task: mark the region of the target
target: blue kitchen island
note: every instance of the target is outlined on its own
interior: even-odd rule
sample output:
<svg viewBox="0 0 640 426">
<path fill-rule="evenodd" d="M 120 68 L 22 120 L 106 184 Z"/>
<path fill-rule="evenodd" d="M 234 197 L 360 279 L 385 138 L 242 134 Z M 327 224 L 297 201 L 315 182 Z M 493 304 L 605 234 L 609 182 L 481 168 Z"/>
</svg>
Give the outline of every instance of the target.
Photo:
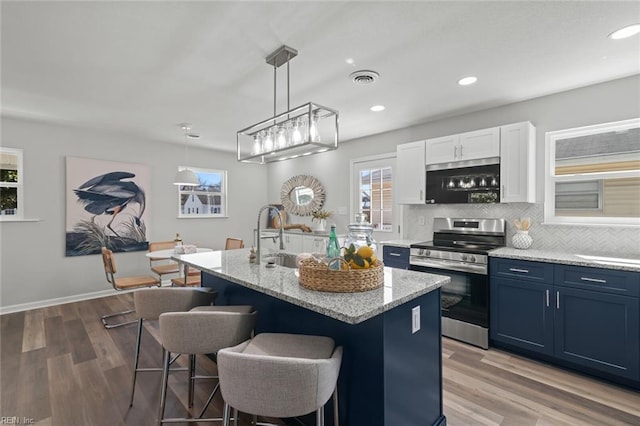
<svg viewBox="0 0 640 426">
<path fill-rule="evenodd" d="M 217 305 L 251 304 L 259 311 L 256 333 L 279 332 L 309 334 L 330 336 L 345 349 L 338 384 L 340 424 L 344 426 L 445 425 L 446 420 L 443 414 L 440 301 L 440 287 L 450 281 L 450 277 L 384 267 L 384 286 L 376 290 L 359 293 L 331 293 L 308 290 L 298 284 L 298 270 L 281 266 L 267 267 L 265 260 L 260 265 L 248 263 L 249 250 L 230 250 L 179 256 L 176 260 L 203 271 L 202 285 L 218 290 Z M 327 406 L 326 424 L 333 425 L 333 415 L 330 402 Z M 420 310 L 416 319 L 416 308 Z"/>
</svg>

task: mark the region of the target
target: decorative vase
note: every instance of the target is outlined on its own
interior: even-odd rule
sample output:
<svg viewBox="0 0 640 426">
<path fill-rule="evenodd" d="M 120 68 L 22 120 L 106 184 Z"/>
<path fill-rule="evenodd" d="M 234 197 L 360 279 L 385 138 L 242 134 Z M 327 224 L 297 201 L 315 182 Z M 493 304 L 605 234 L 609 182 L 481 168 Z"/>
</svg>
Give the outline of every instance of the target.
<svg viewBox="0 0 640 426">
<path fill-rule="evenodd" d="M 512 243 L 515 249 L 526 249 L 530 248 L 533 242 L 532 237 L 528 233 L 528 231 L 519 230 L 512 236 Z"/>
<path fill-rule="evenodd" d="M 315 229 L 316 231 L 323 232 L 325 231 L 326 221 L 325 219 L 319 219 Z"/>
</svg>

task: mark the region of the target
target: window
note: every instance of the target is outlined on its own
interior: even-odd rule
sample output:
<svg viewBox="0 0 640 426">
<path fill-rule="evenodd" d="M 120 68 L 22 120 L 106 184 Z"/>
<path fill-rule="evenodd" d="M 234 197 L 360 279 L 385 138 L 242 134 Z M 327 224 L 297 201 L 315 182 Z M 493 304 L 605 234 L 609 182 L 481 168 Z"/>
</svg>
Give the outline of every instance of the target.
<svg viewBox="0 0 640 426">
<path fill-rule="evenodd" d="M 545 223 L 568 224 L 640 225 L 640 118 L 622 121 L 546 133 L 546 160 Z"/>
<path fill-rule="evenodd" d="M 23 183 L 24 179 L 22 166 L 23 154 L 23 150 L 0 147 L 0 220 L 7 219 L 23 218 Z"/>
<path fill-rule="evenodd" d="M 381 168 L 361 169 L 359 172 L 359 194 L 360 192 L 358 211 L 365 214 L 368 220 L 376 231 L 393 231 L 393 205 L 392 182 L 392 171 L 391 167 L 383 167 Z"/>
<path fill-rule="evenodd" d="M 178 195 L 179 207 L 178 218 L 201 218 L 226 217 L 227 211 L 227 171 L 200 169 L 188 167 L 195 172 L 199 179 L 200 185 L 195 187 L 179 186 Z"/>
</svg>

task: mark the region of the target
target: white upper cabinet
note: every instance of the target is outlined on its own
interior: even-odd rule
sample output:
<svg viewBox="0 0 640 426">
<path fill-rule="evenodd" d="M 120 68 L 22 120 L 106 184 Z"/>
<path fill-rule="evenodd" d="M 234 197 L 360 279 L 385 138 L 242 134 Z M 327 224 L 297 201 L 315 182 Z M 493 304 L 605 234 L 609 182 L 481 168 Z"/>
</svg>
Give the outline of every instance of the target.
<svg viewBox="0 0 640 426">
<path fill-rule="evenodd" d="M 500 153 L 500 127 L 490 128 L 453 135 L 430 139 L 426 140 L 425 157 L 427 165 L 459 161 L 463 161 L 494 157 L 499 157 Z"/>
<path fill-rule="evenodd" d="M 494 127 L 460 134 L 460 145 L 458 155 L 458 160 L 470 160 L 494 157 L 500 157 L 500 127 Z"/>
<path fill-rule="evenodd" d="M 522 202 L 535 203 L 535 155 L 536 133 L 534 127 L 529 121 L 500 126 L 500 159 L 501 203 Z"/>
<path fill-rule="evenodd" d="M 397 150 L 397 165 L 394 186 L 397 204 L 424 204 L 426 184 L 425 166 L 488 158 L 499 159 L 501 188 L 500 202 L 505 203 L 524 202 L 535 203 L 535 129 L 529 121 L 496 127 L 398 145 Z M 445 167 L 456 167 L 455 164 Z"/>
<path fill-rule="evenodd" d="M 460 143 L 459 144 L 460 139 L 459 135 L 450 135 L 426 140 L 425 145 L 425 164 L 436 164 L 457 161 L 457 157 Z"/>
<path fill-rule="evenodd" d="M 397 145 L 396 165 L 394 186 L 396 202 L 400 204 L 425 204 L 425 198 L 426 179 L 425 170 L 425 141 L 420 141 Z"/>
</svg>

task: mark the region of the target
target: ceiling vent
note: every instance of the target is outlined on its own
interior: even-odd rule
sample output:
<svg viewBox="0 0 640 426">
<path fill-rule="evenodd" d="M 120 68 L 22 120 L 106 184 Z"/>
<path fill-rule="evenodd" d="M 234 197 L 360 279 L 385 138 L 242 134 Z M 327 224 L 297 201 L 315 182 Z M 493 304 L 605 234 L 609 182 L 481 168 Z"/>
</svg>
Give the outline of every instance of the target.
<svg viewBox="0 0 640 426">
<path fill-rule="evenodd" d="M 368 70 L 361 70 L 351 73 L 349 76 L 354 83 L 363 85 L 372 84 L 379 78 L 379 74 L 377 72 Z"/>
</svg>

